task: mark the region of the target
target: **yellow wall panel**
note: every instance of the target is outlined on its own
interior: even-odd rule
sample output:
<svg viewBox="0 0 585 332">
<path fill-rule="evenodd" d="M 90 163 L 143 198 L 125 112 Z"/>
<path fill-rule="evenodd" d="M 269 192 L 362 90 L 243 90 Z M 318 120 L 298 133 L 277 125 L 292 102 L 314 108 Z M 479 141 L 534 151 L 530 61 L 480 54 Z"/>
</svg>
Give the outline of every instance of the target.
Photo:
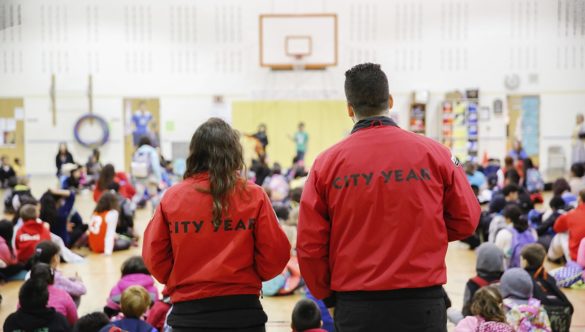
<svg viewBox="0 0 585 332">
<path fill-rule="evenodd" d="M 259 124 L 263 123 L 267 125 L 267 133 L 269 141 L 267 151 L 269 163 L 278 162 L 285 168 L 289 167 L 296 152 L 295 143 L 289 139 L 297 130 L 298 122 L 304 122 L 309 138 L 307 154 L 305 159 L 307 166 L 311 165 L 316 156 L 322 151 L 336 143 L 349 134 L 353 124 L 347 113 L 345 101 L 239 101 L 232 104 L 232 118 L 233 126 L 242 133 L 251 134 L 255 133 Z M 252 139 L 242 138 L 247 161 L 254 153 Z"/>
</svg>

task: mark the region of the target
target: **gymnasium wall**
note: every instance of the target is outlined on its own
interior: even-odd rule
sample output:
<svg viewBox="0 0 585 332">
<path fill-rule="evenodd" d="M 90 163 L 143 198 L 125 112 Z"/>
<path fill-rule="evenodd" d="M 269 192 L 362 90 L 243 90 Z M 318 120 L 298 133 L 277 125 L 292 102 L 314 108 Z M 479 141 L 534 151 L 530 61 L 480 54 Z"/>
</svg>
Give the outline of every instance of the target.
<svg viewBox="0 0 585 332">
<path fill-rule="evenodd" d="M 53 174 L 52 162 L 59 141 L 67 141 L 80 161 L 85 161 L 90 151 L 74 143 L 72 125 L 78 117 L 87 112 L 87 74 L 94 74 L 94 112 L 105 117 L 111 126 L 111 143 L 102 149 L 104 159 L 122 167 L 124 162 L 123 139 L 123 98 L 159 98 L 161 107 L 161 135 L 163 152 L 169 156 L 173 142 L 188 141 L 194 129 L 211 114 L 218 113 L 212 102 L 212 95 L 224 95 L 226 102 L 273 100 L 303 101 L 318 100 L 343 101 L 343 72 L 354 64 L 365 61 L 380 62 L 387 73 L 401 125 L 405 126 L 412 90 L 426 90 L 430 92 L 427 132 L 430 137 L 439 137 L 438 108 L 446 91 L 479 88 L 481 105 L 491 107 L 495 98 L 504 101 L 504 112 L 507 95 L 537 94 L 541 99 L 541 164 L 546 169 L 546 151 L 549 145 L 562 145 L 569 157 L 571 131 L 576 113 L 585 112 L 585 0 L 501 0 L 485 1 L 463 0 L 310 0 L 226 0 L 204 1 L 57 0 L 45 1 L 3 0 L 0 4 L 0 98 L 23 98 L 25 111 L 25 148 L 27 168 L 33 174 Z M 258 66 L 258 15 L 262 13 L 311 13 L 316 12 L 338 13 L 339 21 L 339 66 L 324 71 L 299 73 L 274 72 Z M 501 117 L 492 116 L 480 127 L 480 148 L 500 157 L 505 154 L 506 112 Z M 49 89 L 51 73 L 57 76 L 57 125 L 51 123 Z M 520 83 L 516 89 L 507 88 L 504 81 L 516 74 Z M 339 134 L 329 131 L 326 123 L 322 129 L 333 140 Z"/>
</svg>

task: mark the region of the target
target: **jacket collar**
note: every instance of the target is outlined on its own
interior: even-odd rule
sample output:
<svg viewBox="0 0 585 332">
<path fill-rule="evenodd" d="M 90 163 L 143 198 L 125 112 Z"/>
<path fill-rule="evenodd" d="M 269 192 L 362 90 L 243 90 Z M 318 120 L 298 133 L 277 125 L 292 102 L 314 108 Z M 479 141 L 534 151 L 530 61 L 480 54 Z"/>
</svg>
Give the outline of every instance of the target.
<svg viewBox="0 0 585 332">
<path fill-rule="evenodd" d="M 354 126 L 351 132 L 351 134 L 363 129 L 376 126 L 393 126 L 398 128 L 398 125 L 391 118 L 384 116 L 374 116 L 376 117 L 371 117 L 358 121 Z"/>
</svg>

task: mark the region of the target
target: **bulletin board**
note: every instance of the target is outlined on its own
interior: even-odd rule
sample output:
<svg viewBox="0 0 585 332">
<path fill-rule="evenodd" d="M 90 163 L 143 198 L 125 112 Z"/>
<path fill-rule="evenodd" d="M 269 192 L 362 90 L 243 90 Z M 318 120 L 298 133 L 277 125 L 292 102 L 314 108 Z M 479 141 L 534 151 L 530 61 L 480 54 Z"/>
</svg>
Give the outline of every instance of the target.
<svg viewBox="0 0 585 332">
<path fill-rule="evenodd" d="M 22 165 L 25 165 L 25 146 L 24 139 L 25 135 L 24 116 L 24 102 L 22 98 L 0 98 L 0 155 L 7 155 L 13 164 L 15 158 L 19 158 Z"/>
<path fill-rule="evenodd" d="M 315 157 L 324 150 L 346 137 L 351 131 L 353 124 L 347 113 L 347 101 L 240 101 L 232 103 L 232 122 L 234 127 L 242 133 L 249 134 L 255 133 L 260 122 L 266 124 L 269 143 L 267 150 L 269 163 L 278 162 L 285 168 L 290 166 L 296 153 L 294 142 L 287 137 L 296 133 L 298 123 L 303 121 L 309 137 L 307 153 L 305 161 L 307 166 L 311 165 Z M 242 142 L 244 147 L 247 165 L 254 154 L 253 144 L 250 139 L 243 137 Z"/>
<path fill-rule="evenodd" d="M 133 116 L 141 106 L 142 103 L 145 110 L 153 116 L 148 123 L 148 135 L 153 143 L 158 147 L 160 140 L 160 103 L 158 98 L 125 98 L 123 102 L 124 134 L 125 168 L 127 172 L 129 172 L 133 154 L 137 150 L 135 145 L 140 135 L 135 135 L 136 126 L 133 120 Z"/>
<path fill-rule="evenodd" d="M 539 164 L 540 136 L 540 100 L 539 96 L 508 96 L 508 103 L 509 113 L 507 152 L 512 149 L 514 141 L 518 140 L 522 142 L 523 147 L 528 155 L 532 159 L 535 164 Z"/>
</svg>

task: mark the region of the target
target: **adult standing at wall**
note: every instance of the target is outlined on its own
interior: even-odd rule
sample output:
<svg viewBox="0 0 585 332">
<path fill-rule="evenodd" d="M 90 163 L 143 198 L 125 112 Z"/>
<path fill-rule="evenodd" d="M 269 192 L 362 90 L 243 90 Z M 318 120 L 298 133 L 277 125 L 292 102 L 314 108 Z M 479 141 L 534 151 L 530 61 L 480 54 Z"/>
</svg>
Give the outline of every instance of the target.
<svg viewBox="0 0 585 332">
<path fill-rule="evenodd" d="M 480 208 L 460 164 L 444 146 L 428 138 L 400 129 L 388 115 L 394 101 L 390 95 L 386 76 L 379 65 L 367 63 L 358 65 L 346 72 L 345 89 L 349 115 L 355 123 L 351 135 L 321 154 L 313 164 L 301 201 L 297 247 L 301 272 L 312 294 L 335 308 L 335 322 L 337 331 L 381 331 L 390 329 L 398 331 L 446 331 L 446 307 L 441 286 L 446 283 L 445 258 L 448 242 L 463 239 L 473 234 L 479 220 Z"/>
<path fill-rule="evenodd" d="M 192 138 L 184 181 L 167 190 L 145 232 L 143 250 L 144 261 L 152 275 L 167 287 L 173 305 L 168 321 L 174 332 L 191 331 L 265 331 L 266 315 L 259 300 L 262 281 L 270 280 L 283 271 L 289 259 L 290 245 L 279 225 L 269 199 L 261 187 L 251 184 L 239 174 L 245 167 L 238 133 L 221 119 L 212 118 L 198 128 Z"/>
<path fill-rule="evenodd" d="M 572 164 L 585 162 L 585 118 L 583 114 L 578 114 L 576 117 L 576 124 L 573 130 L 572 137 L 572 161 L 571 159 Z"/>
<path fill-rule="evenodd" d="M 63 175 L 62 174 L 62 166 L 66 164 L 73 164 L 75 163 L 72 155 L 69 151 L 66 143 L 62 141 L 59 145 L 58 155 L 57 153 L 56 158 L 57 176 Z"/>
</svg>

